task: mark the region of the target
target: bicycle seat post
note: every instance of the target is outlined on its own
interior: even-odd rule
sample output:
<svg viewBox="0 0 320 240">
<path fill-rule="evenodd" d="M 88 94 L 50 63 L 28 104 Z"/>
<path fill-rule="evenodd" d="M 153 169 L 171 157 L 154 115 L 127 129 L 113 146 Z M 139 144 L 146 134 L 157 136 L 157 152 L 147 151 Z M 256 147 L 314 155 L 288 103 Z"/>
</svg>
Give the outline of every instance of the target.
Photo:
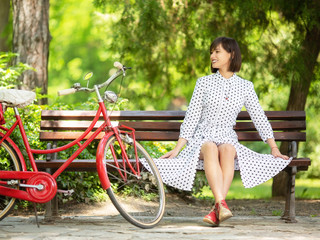
<svg viewBox="0 0 320 240">
<path fill-rule="evenodd" d="M 13 107 L 14 111 L 16 116 L 19 116 L 19 112 L 17 108 L 18 107 Z"/>
</svg>

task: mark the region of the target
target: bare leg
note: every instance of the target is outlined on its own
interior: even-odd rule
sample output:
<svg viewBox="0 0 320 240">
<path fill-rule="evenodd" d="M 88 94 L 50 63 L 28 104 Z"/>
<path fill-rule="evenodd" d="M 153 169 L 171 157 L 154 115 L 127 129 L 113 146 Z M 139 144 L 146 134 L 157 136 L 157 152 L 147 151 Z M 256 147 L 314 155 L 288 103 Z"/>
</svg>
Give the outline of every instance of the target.
<svg viewBox="0 0 320 240">
<path fill-rule="evenodd" d="M 204 167 L 207 180 L 215 198 L 215 202 L 219 202 L 224 199 L 224 186 L 222 170 L 219 162 L 218 149 L 218 148 L 215 143 L 211 142 L 207 142 L 202 145 L 201 151 L 203 155 L 204 161 Z"/>
<path fill-rule="evenodd" d="M 224 200 L 225 199 L 231 184 L 234 174 L 234 160 L 236 153 L 235 148 L 230 144 L 223 144 L 217 147 L 215 143 L 211 142 L 207 142 L 202 145 L 200 157 L 204 159 L 204 167 L 207 180 L 215 198 L 215 203 L 214 207 L 209 214 L 204 217 L 203 221 L 208 223 L 214 226 L 218 226 L 220 222 L 224 221 L 233 216 L 226 203 Z"/>
<path fill-rule="evenodd" d="M 234 160 L 236 153 L 235 147 L 230 144 L 223 144 L 218 147 L 220 163 L 221 168 L 223 177 L 223 199 L 225 199 L 229 190 L 231 184 L 234 176 Z"/>
</svg>

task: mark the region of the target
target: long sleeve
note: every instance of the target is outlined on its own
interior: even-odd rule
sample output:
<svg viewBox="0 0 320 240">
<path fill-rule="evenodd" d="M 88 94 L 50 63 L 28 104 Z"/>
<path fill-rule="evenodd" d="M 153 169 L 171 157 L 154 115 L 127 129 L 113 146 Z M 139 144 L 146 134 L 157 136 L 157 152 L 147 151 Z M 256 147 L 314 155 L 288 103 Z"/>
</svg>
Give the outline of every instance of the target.
<svg viewBox="0 0 320 240">
<path fill-rule="evenodd" d="M 201 79 L 201 78 L 197 80 L 197 82 L 190 102 L 183 122 L 180 128 L 180 138 L 185 138 L 188 142 L 192 137 L 199 121 L 200 120 L 203 107 L 203 98 L 205 87 L 204 83 Z"/>
<path fill-rule="evenodd" d="M 273 131 L 271 125 L 268 120 L 259 102 L 259 100 L 256 93 L 254 89 L 254 85 L 251 81 L 250 84 L 249 89 L 246 95 L 245 102 L 244 104 L 247 110 L 262 140 L 266 143 L 267 139 L 270 138 L 274 138 Z"/>
</svg>

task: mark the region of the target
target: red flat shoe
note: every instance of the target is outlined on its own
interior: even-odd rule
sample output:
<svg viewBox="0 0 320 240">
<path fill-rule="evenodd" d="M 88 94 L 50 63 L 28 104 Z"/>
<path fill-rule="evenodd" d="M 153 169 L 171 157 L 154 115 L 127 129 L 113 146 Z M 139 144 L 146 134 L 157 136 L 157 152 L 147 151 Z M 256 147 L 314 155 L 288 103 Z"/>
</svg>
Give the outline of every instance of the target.
<svg viewBox="0 0 320 240">
<path fill-rule="evenodd" d="M 214 207 L 211 209 L 210 213 L 203 218 L 203 221 L 207 223 L 208 223 L 214 227 L 220 226 L 219 225 L 219 220 L 217 216 L 217 212 L 218 204 L 217 202 Z"/>
<path fill-rule="evenodd" d="M 218 205 L 217 210 L 217 215 L 220 222 L 224 221 L 228 219 L 233 216 L 233 215 L 227 205 L 225 201 L 226 200 L 222 200 Z"/>
</svg>

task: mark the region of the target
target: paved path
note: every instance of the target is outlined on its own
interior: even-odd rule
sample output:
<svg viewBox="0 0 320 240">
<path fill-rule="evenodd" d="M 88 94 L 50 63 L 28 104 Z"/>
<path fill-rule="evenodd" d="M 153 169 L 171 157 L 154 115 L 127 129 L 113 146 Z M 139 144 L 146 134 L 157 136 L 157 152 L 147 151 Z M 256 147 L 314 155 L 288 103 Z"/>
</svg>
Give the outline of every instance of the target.
<svg viewBox="0 0 320 240">
<path fill-rule="evenodd" d="M 194 217 L 181 218 L 173 217 L 165 217 L 158 226 L 152 229 L 139 229 L 128 223 L 121 217 L 101 217 L 78 216 L 74 217 L 65 217 L 53 223 L 45 223 L 40 216 L 40 228 L 37 228 L 34 217 L 8 217 L 0 222 L 0 239 L 20 239 L 24 240 L 61 239 L 112 239 L 119 240 L 146 239 L 150 240 L 163 239 L 181 239 L 185 240 L 190 239 L 201 240 L 214 239 L 218 240 L 223 239 L 257 239 L 261 240 L 282 239 L 298 240 L 311 239 L 320 239 L 320 217 L 297 217 L 298 223 L 294 224 L 285 223 L 277 217 L 258 217 L 254 216 L 246 217 L 242 217 L 236 216 L 228 220 L 216 228 L 210 227 L 202 222 L 202 218 Z"/>
</svg>

